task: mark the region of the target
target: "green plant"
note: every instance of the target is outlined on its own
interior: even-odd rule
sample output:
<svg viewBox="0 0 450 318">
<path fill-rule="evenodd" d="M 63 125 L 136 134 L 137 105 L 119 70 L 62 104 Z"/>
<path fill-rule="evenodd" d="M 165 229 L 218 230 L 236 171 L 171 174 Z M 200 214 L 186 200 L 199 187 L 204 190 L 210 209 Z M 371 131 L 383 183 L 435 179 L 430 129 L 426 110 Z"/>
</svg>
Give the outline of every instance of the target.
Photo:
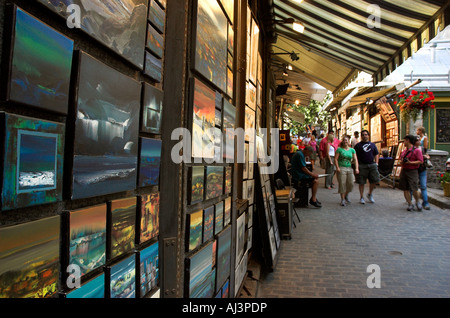
<svg viewBox="0 0 450 318">
<path fill-rule="evenodd" d="M 438 179 L 439 179 L 441 183 L 445 183 L 450 182 L 450 172 L 437 172 Z"/>
<path fill-rule="evenodd" d="M 399 95 L 400 99 L 397 105 L 398 105 L 400 112 L 401 118 L 404 122 L 408 122 L 411 118 L 415 123 L 420 112 L 426 113 L 430 108 L 433 109 L 435 108 L 434 101 L 435 98 L 433 92 L 427 90 L 424 92 L 417 92 L 414 89 L 408 97 L 404 94 Z"/>
</svg>

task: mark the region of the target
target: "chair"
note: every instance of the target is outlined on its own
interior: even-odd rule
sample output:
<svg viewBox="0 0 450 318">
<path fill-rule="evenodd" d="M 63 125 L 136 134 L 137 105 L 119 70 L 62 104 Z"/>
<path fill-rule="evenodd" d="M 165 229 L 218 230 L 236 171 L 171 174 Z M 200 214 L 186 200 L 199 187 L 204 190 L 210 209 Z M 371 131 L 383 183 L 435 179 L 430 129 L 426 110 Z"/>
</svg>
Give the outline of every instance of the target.
<svg viewBox="0 0 450 318">
<path fill-rule="evenodd" d="M 389 158 L 391 159 L 384 159 L 380 158 L 378 164 L 378 170 L 380 177 L 380 181 L 382 181 L 388 179 L 392 179 L 393 181 L 393 171 L 395 159 Z"/>
</svg>

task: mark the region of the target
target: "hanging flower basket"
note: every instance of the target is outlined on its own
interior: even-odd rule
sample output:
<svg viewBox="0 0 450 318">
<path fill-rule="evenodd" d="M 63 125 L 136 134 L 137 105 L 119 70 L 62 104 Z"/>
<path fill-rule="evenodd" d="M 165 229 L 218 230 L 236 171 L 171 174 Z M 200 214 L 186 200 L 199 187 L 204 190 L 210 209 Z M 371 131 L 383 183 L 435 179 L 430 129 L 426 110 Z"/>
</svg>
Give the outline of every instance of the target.
<svg viewBox="0 0 450 318">
<path fill-rule="evenodd" d="M 430 109 L 435 109 L 434 100 L 435 98 L 433 92 L 427 90 L 424 92 L 420 92 L 420 93 L 415 90 L 414 89 L 408 97 L 404 94 L 399 95 L 400 99 L 398 103 L 397 102 L 393 103 L 398 105 L 400 112 L 400 117 L 403 122 L 407 123 L 412 119 L 414 123 L 422 112 L 424 114 Z"/>
</svg>

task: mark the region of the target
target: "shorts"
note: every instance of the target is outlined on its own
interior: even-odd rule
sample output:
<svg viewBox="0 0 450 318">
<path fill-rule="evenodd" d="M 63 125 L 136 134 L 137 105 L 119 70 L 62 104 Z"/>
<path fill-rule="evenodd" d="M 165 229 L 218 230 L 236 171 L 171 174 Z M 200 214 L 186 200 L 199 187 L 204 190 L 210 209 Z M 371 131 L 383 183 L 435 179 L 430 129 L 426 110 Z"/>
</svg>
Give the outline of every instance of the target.
<svg viewBox="0 0 450 318">
<path fill-rule="evenodd" d="M 399 189 L 405 191 L 414 191 L 412 192 L 418 191 L 419 187 L 419 177 L 418 170 L 416 169 L 402 169 L 400 175 L 399 185 Z"/>
<path fill-rule="evenodd" d="M 363 185 L 366 184 L 366 180 L 368 179 L 371 185 L 379 182 L 380 180 L 379 172 L 378 171 L 378 167 L 376 163 L 372 163 L 370 164 L 360 164 L 359 167 L 359 173 L 356 177 L 356 181 L 359 185 Z"/>
</svg>

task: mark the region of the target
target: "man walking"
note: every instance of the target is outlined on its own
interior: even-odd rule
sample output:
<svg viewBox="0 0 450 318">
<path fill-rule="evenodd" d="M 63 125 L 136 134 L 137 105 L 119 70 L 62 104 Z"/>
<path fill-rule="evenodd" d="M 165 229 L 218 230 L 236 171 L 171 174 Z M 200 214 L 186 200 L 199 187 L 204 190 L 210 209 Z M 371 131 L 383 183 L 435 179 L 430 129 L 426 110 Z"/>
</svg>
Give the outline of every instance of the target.
<svg viewBox="0 0 450 318">
<path fill-rule="evenodd" d="M 378 165 L 379 153 L 377 148 L 375 144 L 369 141 L 369 133 L 366 129 L 361 132 L 361 141 L 355 145 L 355 149 L 359 165 L 359 174 L 356 175 L 356 180 L 359 185 L 360 197 L 360 203 L 365 205 L 364 194 L 364 189 L 367 179 L 369 180 L 369 192 L 367 197 L 370 203 L 374 203 L 373 195 L 373 191 L 376 185 L 380 180 L 378 169 Z"/>
</svg>

